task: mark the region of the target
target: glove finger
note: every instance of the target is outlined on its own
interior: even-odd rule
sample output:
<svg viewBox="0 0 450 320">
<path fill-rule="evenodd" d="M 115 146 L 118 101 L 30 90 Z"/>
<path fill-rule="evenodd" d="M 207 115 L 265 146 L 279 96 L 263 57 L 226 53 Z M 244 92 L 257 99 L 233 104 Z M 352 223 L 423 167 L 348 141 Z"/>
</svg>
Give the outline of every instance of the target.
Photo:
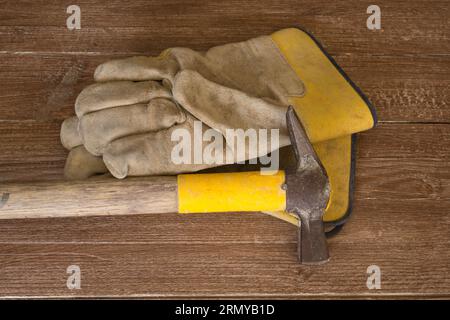
<svg viewBox="0 0 450 320">
<path fill-rule="evenodd" d="M 184 163 L 174 160 L 172 153 L 179 141 L 172 141 L 171 137 L 174 130 L 181 129 L 191 133 L 193 132 L 193 118 L 188 115 L 186 120 L 183 124 L 172 127 L 166 130 L 131 136 L 113 141 L 105 150 L 103 158 L 105 164 L 113 176 L 117 178 L 123 178 L 127 176 L 152 175 L 177 174 L 184 172 L 191 172 L 219 165 L 221 164 L 210 164 L 207 159 L 200 164 L 193 164 L 193 157 L 194 147 L 187 151 L 190 161 Z M 188 138 L 191 142 L 190 146 L 194 146 L 194 135 L 192 134 Z M 200 133 L 209 127 L 202 125 Z M 201 138 L 197 143 L 204 143 Z M 219 133 L 218 134 L 219 138 L 223 139 Z M 222 140 L 222 146 L 226 144 Z M 200 149 L 203 150 L 204 146 L 203 144 Z"/>
<path fill-rule="evenodd" d="M 184 122 L 186 118 L 185 112 L 172 101 L 164 98 L 157 98 L 152 100 L 147 104 L 139 104 L 110 108 L 84 115 L 81 119 L 80 126 L 80 130 L 85 148 L 94 155 L 102 155 L 106 146 L 112 141 L 126 136 L 161 130 L 172 126 L 175 124 Z"/>
<path fill-rule="evenodd" d="M 91 176 L 108 172 L 106 167 L 103 162 L 102 158 L 91 155 L 82 145 L 74 148 L 70 151 L 65 163 L 64 174 L 66 178 L 70 180 L 74 180 L 85 179 Z"/>
<path fill-rule="evenodd" d="M 173 91 L 173 95 L 177 102 L 193 115 L 210 126 L 217 129 L 224 134 L 226 129 L 238 128 L 245 129 L 252 128 L 256 129 L 281 128 L 287 137 L 286 118 L 287 107 L 264 99 L 251 96 L 241 91 L 220 85 L 214 82 L 208 80 L 195 71 L 189 70 L 184 70 L 176 75 Z"/>
<path fill-rule="evenodd" d="M 171 98 L 171 94 L 169 90 L 156 81 L 144 81 L 140 82 L 124 81 L 117 81 L 115 82 L 96 83 L 85 88 L 78 96 L 75 103 L 75 109 L 76 113 L 79 118 L 88 113 L 114 107 L 147 102 L 154 98 L 162 97 L 165 98 Z"/>
<path fill-rule="evenodd" d="M 82 144 L 82 138 L 80 134 L 78 129 L 79 125 L 79 121 L 77 117 L 73 116 L 64 120 L 61 126 L 60 135 L 60 139 L 62 144 L 66 149 L 70 150 Z"/>
<path fill-rule="evenodd" d="M 159 80 L 168 79 L 172 80 L 174 76 L 179 69 L 178 63 L 173 59 L 171 59 L 163 55 L 156 57 L 150 57 L 140 56 L 108 61 L 98 66 L 95 71 L 94 78 L 97 81 L 106 81 L 129 80 L 133 81 L 154 80 Z"/>
</svg>

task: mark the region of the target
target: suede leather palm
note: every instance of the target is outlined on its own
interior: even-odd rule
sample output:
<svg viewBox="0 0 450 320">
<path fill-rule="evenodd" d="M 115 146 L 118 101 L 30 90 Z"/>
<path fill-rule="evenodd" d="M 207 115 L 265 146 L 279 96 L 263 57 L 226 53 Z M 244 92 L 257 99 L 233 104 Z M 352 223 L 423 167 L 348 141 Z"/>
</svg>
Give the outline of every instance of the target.
<svg viewBox="0 0 450 320">
<path fill-rule="evenodd" d="M 285 116 L 289 97 L 301 97 L 305 93 L 303 84 L 268 35 L 243 42 L 228 44 L 212 48 L 204 53 L 184 48 L 174 48 L 166 50 L 158 57 L 135 57 L 109 61 L 97 67 L 94 76 L 96 83 L 84 89 L 77 98 L 75 105 L 76 116 L 65 120 L 61 129 L 61 142 L 70 151 L 65 168 L 66 178 L 79 179 L 108 170 L 117 178 L 141 175 L 175 174 L 196 171 L 221 164 L 206 159 L 200 164 L 175 164 L 171 158 L 171 152 L 177 143 L 171 139 L 174 129 L 183 128 L 192 133 L 194 120 L 202 121 L 202 131 L 212 128 L 222 135 L 224 152 L 232 150 L 235 162 L 245 160 L 256 153 L 261 156 L 290 143 L 286 127 Z M 243 151 L 235 149 L 233 141 L 227 141 L 226 129 L 252 129 L 279 129 L 279 145 L 268 144 L 264 152 L 251 150 L 248 141 Z M 201 140 L 203 149 L 208 144 Z"/>
</svg>

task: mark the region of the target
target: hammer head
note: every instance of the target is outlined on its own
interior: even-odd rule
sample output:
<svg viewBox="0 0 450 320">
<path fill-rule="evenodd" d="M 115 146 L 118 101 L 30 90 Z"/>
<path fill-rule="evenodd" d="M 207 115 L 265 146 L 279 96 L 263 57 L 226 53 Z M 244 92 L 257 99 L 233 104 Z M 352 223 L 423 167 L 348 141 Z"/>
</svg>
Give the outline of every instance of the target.
<svg viewBox="0 0 450 320">
<path fill-rule="evenodd" d="M 289 106 L 286 120 L 289 133 L 296 160 L 296 166 L 287 172 L 286 179 L 286 190 L 287 198 L 286 211 L 296 214 L 299 218 L 300 224 L 298 242 L 298 253 L 300 262 L 304 264 L 320 264 L 328 261 L 329 257 L 322 219 L 329 199 L 330 189 L 328 178 L 325 170 L 311 144 L 303 127 L 292 106 Z"/>
</svg>

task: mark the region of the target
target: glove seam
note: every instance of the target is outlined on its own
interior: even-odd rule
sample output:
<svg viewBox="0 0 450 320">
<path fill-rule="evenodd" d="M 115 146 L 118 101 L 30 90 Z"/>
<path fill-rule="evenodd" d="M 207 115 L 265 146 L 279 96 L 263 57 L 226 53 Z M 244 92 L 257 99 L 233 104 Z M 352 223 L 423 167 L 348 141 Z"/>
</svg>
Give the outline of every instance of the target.
<svg viewBox="0 0 450 320">
<path fill-rule="evenodd" d="M 293 73 L 297 79 L 300 84 L 302 90 L 302 94 L 286 94 L 286 97 L 301 97 L 305 96 L 306 92 L 306 87 L 301 79 L 297 73 L 289 63 L 286 58 L 276 44 L 271 37 L 268 37 L 275 50 L 284 63 Z"/>
</svg>

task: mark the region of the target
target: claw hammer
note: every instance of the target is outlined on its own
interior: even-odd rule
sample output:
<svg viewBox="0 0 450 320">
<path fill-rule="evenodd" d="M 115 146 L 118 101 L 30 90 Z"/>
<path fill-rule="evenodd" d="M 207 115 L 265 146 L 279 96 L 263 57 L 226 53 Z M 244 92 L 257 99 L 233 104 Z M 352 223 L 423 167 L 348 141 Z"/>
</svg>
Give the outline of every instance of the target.
<svg viewBox="0 0 450 320">
<path fill-rule="evenodd" d="M 308 138 L 304 129 L 293 108 L 289 106 L 286 116 L 287 126 L 296 158 L 296 166 L 288 171 L 281 170 L 271 175 L 262 175 L 259 171 L 231 173 L 185 174 L 173 176 L 136 177 L 119 180 L 108 178 L 93 178 L 82 181 L 57 181 L 4 184 L 0 186 L 0 219 L 38 218 L 141 214 L 178 212 L 179 213 L 208 212 L 283 211 L 296 214 L 300 223 L 298 231 L 298 257 L 301 264 L 319 264 L 329 261 L 329 256 L 322 219 L 329 199 L 330 189 L 327 175 Z"/>
</svg>

